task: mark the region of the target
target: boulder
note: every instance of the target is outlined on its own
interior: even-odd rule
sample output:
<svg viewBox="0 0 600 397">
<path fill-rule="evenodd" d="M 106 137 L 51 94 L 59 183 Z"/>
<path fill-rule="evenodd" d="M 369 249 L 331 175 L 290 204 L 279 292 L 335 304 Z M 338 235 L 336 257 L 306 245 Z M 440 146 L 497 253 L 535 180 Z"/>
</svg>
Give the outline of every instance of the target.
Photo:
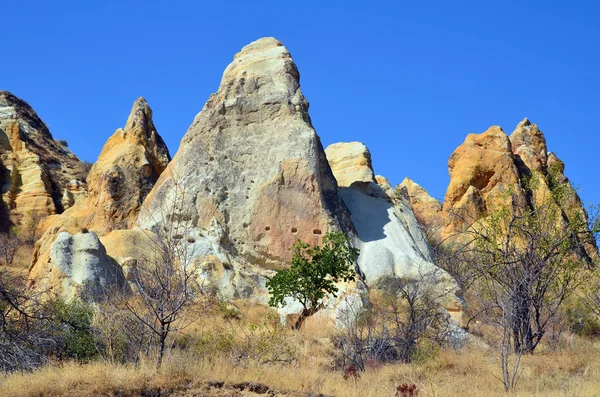
<svg viewBox="0 0 600 397">
<path fill-rule="evenodd" d="M 354 182 L 376 182 L 372 168 L 370 152 L 364 144 L 359 142 L 353 142 L 345 143 L 330 144 L 325 150 L 328 162 L 337 181 L 339 187 L 348 187 Z"/>
<path fill-rule="evenodd" d="M 43 291 L 47 291 L 67 299 L 81 295 L 101 297 L 112 287 L 124 287 L 125 279 L 121 267 L 108 256 L 97 235 L 92 232 L 82 232 L 73 234 L 62 230 L 51 245 L 49 252 L 49 267 L 36 277 L 32 278 L 30 283 L 33 287 Z"/>
</svg>

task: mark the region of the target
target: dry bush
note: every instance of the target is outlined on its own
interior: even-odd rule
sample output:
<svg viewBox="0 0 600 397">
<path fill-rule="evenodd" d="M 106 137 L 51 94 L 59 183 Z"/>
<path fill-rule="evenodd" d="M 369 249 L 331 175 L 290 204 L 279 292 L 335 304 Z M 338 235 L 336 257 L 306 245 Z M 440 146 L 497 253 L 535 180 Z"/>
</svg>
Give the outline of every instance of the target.
<svg viewBox="0 0 600 397">
<path fill-rule="evenodd" d="M 431 272 L 424 272 L 414 279 L 389 278 L 379 283 L 379 289 L 371 294 L 372 306 L 365 310 L 355 308 L 349 304 L 343 310 L 341 318 L 343 322 L 341 329 L 334 338 L 334 343 L 339 349 L 341 356 L 339 362 L 341 368 L 346 368 L 351 365 L 362 371 L 366 369 L 366 362 L 371 361 L 384 363 L 397 361 L 408 363 L 427 356 L 446 341 L 449 328 L 449 317 L 439 303 L 446 293 L 438 291 L 439 273 Z"/>
</svg>

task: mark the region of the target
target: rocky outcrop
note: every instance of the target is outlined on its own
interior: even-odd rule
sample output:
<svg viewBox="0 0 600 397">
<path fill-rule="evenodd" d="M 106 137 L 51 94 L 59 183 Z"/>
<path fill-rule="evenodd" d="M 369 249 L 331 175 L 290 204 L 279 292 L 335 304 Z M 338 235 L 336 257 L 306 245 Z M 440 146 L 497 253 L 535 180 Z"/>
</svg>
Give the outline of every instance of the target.
<svg viewBox="0 0 600 397">
<path fill-rule="evenodd" d="M 350 142 L 348 143 L 338 143 L 330 145 L 325 150 L 328 162 L 337 181 L 339 187 L 347 187 L 356 182 L 375 182 L 375 178 L 372 167 L 370 153 L 365 145 L 359 142 Z"/>
<path fill-rule="evenodd" d="M 64 208 L 62 197 L 72 180 L 82 184 L 85 179 L 85 168 L 81 161 L 62 144 L 54 140 L 48 128 L 28 104 L 7 91 L 0 91 L 0 175 L 3 200 L 6 206 L 4 213 L 0 215 L 3 224 L 9 224 L 7 217 L 10 216 L 13 223 L 20 224 L 23 217 L 48 215 L 62 212 Z"/>
<path fill-rule="evenodd" d="M 215 256 L 228 267 L 232 257 L 239 263 L 249 263 L 267 268 L 277 268 L 291 259 L 290 248 L 296 240 L 300 239 L 310 244 L 320 244 L 322 236 L 328 231 L 343 229 L 352 232 L 349 215 L 338 194 L 338 190 L 319 139 L 312 126 L 308 111 L 309 104 L 300 90 L 299 73 L 287 49 L 274 38 L 263 38 L 244 47 L 225 70 L 218 91 L 210 97 L 203 109 L 196 117 L 183 139 L 179 150 L 147 199 L 139 218 L 140 227 L 158 231 L 162 228 L 186 228 L 195 235 L 182 236 L 184 240 L 192 241 L 204 256 Z"/>
<path fill-rule="evenodd" d="M 48 252 L 48 268 L 34 267 L 30 275 L 32 280 L 31 285 L 35 288 L 53 293 L 68 299 L 75 296 L 86 295 L 100 297 L 114 286 L 125 287 L 125 279 L 121 267 L 107 255 L 103 246 L 95 233 L 91 232 L 83 232 L 73 234 L 63 230 L 52 243 Z"/>
<path fill-rule="evenodd" d="M 455 282 L 447 273 L 433 264 L 428 243 L 414 215 L 409 202 L 400 196 L 391 194 L 391 187 L 385 178 L 379 176 L 375 183 L 370 162 L 357 167 L 353 164 L 362 164 L 368 152 L 364 146 L 358 151 L 356 143 L 338 143 L 333 146 L 335 150 L 326 149 L 328 160 L 332 162 L 332 169 L 337 179 L 339 171 L 341 180 L 340 195 L 350 212 L 353 225 L 357 232 L 355 244 L 360 250 L 358 266 L 368 285 L 377 287 L 391 278 L 399 278 L 407 280 L 432 280 L 436 285 L 441 301 L 449 311 L 459 313 L 462 309 L 462 302 L 457 295 L 459 291 Z M 371 174 L 370 178 L 364 177 Z"/>
<path fill-rule="evenodd" d="M 451 156 L 448 163 L 450 179 L 442 210 L 438 210 L 439 206 L 421 187 L 406 179 L 398 188 L 405 188 L 421 226 L 428 230 L 441 230 L 432 236 L 439 241 L 456 236 L 473 224 L 484 222 L 487 216 L 503 207 L 517 214 L 532 208 L 543 206 L 551 208 L 548 213 L 556 214 L 556 228 L 567 227 L 569 220 L 576 216 L 587 220 L 587 215 L 577 194 L 564 174 L 564 164 L 555 154 L 548 152 L 545 137 L 536 124 L 531 123 L 527 118 L 520 122 L 509 137 L 499 126 L 493 126 L 481 134 L 469 134 L 463 144 L 459 146 Z M 585 252 L 580 253 L 582 257 L 593 259 L 598 257 L 597 248 L 592 244 L 586 244 Z"/>
<path fill-rule="evenodd" d="M 500 127 L 494 126 L 481 134 L 469 134 L 464 143 L 457 148 L 451 156 L 448 165 L 450 180 L 443 205 L 445 224 L 442 233 L 442 238 L 449 236 L 462 231 L 466 225 L 470 225 L 487 214 L 488 209 L 504 206 L 511 208 L 525 208 L 527 201 L 525 193 L 521 187 L 520 174 L 515 162 L 511 143 L 508 137 Z"/>
<path fill-rule="evenodd" d="M 437 200 L 429 195 L 425 189 L 415 182 L 406 177 L 397 188 L 397 190 L 405 189 L 407 195 L 416 218 L 426 236 L 436 238 L 440 234 L 444 224 L 442 217 L 442 204 Z"/>
<path fill-rule="evenodd" d="M 152 120 L 152 112 L 144 98 L 138 98 L 134 104 L 126 124 L 124 128 L 120 128 L 108 139 L 101 152 L 96 163 L 92 166 L 88 178 L 88 198 L 84 209 L 82 204 L 77 210 L 90 217 L 85 226 L 94 230 L 105 232 L 115 229 L 127 229 L 134 226 L 143 201 L 169 163 L 170 157 L 166 144 L 157 132 Z"/>
<path fill-rule="evenodd" d="M 85 194 L 81 193 L 82 186 L 76 183 L 68 184 L 68 191 L 72 196 L 79 195 L 78 199 L 72 200 L 70 195 L 65 193 L 63 200 L 73 203 L 71 207 L 61 215 L 51 217 L 42 223 L 45 232 L 36 245 L 29 275 L 32 280 L 45 274 L 52 266 L 50 251 L 55 241 L 62 231 L 76 232 L 80 230 L 91 230 L 102 236 L 114 230 L 131 228 L 135 223 L 143 201 L 154 185 L 160 174 L 166 167 L 170 159 L 167 147 L 153 125 L 151 109 L 142 97 L 135 102 L 125 127 L 116 131 L 106 143 L 96 163 L 92 166 L 88 178 L 88 188 Z"/>
</svg>

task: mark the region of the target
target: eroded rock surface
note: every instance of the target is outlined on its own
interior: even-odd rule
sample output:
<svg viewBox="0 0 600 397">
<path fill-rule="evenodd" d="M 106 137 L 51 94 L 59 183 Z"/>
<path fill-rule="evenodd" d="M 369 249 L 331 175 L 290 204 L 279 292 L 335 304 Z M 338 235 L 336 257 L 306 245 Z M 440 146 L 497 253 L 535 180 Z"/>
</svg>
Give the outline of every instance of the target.
<svg viewBox="0 0 600 397">
<path fill-rule="evenodd" d="M 449 311 L 458 312 L 462 311 L 462 301 L 457 297 L 458 289 L 453 279 L 444 271 L 433 264 L 428 243 L 414 215 L 409 201 L 401 197 L 392 196 L 391 187 L 385 178 L 378 176 L 376 184 L 373 177 L 366 181 L 365 175 L 374 175 L 370 163 L 368 172 L 362 167 L 356 167 L 352 164 L 360 164 L 365 157 L 366 150 L 355 150 L 355 143 L 339 143 L 334 145 L 335 151 L 326 150 L 328 157 L 336 166 L 332 166 L 336 179 L 339 171 L 343 182 L 339 192 L 350 212 L 353 225 L 357 232 L 356 246 L 360 249 L 358 265 L 368 285 L 377 286 L 391 278 L 422 281 L 426 283 L 430 278 L 438 291 L 441 303 L 445 305 Z M 349 166 L 339 166 L 344 163 Z"/>
<path fill-rule="evenodd" d="M 274 38 L 262 38 L 243 48 L 225 71 L 218 91 L 211 96 L 188 130 L 176 155 L 147 199 L 139 219 L 139 226 L 153 230 L 174 226 L 174 220 L 187 220 L 197 230 L 211 231 L 192 237 L 196 243 L 210 233 L 219 235 L 218 250 L 266 268 L 275 268 L 290 260 L 290 248 L 298 238 L 310 244 L 319 244 L 323 235 L 329 230 L 351 230 L 348 213 L 338 194 L 337 187 L 319 139 L 312 126 L 308 112 L 309 105 L 300 89 L 298 71 L 287 49 Z M 205 254 L 221 255 L 213 249 Z"/>
<path fill-rule="evenodd" d="M 1 192 L 5 206 L 0 214 L 0 222 L 6 228 L 9 223 L 9 217 L 17 225 L 23 222 L 23 218 L 49 215 L 62 212 L 64 208 L 62 197 L 70 182 L 75 181 L 83 182 L 85 178 L 85 169 L 81 161 L 62 144 L 55 140 L 44 123 L 27 103 L 6 91 L 0 91 L 0 180 L 2 187 Z"/>
<path fill-rule="evenodd" d="M 75 296 L 88 295 L 101 298 L 113 286 L 125 286 L 125 279 L 121 267 L 107 255 L 103 246 L 95 233 L 91 232 L 72 234 L 66 231 L 61 231 L 51 245 L 49 251 L 49 268 L 33 268 L 32 281 L 33 287 L 43 291 L 49 291 L 68 299 Z"/>
<path fill-rule="evenodd" d="M 396 189 L 405 189 L 415 216 L 418 222 L 426 236 L 433 237 L 438 236 L 444 225 L 442 218 L 442 204 L 437 200 L 429 195 L 429 193 L 420 185 L 406 177 Z"/>
<path fill-rule="evenodd" d="M 125 127 L 116 131 L 106 143 L 96 163 L 92 166 L 88 178 L 87 190 L 84 195 L 81 191 L 82 187 L 75 183 L 69 184 L 69 193 L 80 196 L 76 201 L 66 194 L 62 198 L 73 205 L 62 214 L 50 217 L 43 222 L 44 234 L 36 244 L 30 272 L 30 279 L 41 277 L 53 266 L 50 254 L 54 242 L 62 231 L 77 232 L 81 230 L 90 230 L 102 236 L 114 230 L 131 228 L 135 223 L 143 201 L 154 185 L 160 174 L 166 167 L 170 159 L 167 148 L 153 125 L 151 110 L 143 98 L 139 98 L 134 104 Z"/>
<path fill-rule="evenodd" d="M 347 187 L 356 182 L 375 182 L 375 178 L 372 167 L 370 152 L 364 144 L 359 142 L 351 142 L 347 143 L 343 142 L 330 145 L 325 150 L 328 162 L 337 181 L 339 187 Z"/>
</svg>

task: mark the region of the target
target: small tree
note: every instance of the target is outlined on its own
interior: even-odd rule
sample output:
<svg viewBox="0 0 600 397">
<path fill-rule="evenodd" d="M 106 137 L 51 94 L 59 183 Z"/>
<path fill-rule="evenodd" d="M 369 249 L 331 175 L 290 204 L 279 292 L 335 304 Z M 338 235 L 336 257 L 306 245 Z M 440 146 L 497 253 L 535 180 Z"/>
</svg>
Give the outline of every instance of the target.
<svg viewBox="0 0 600 397">
<path fill-rule="evenodd" d="M 7 266 L 11 265 L 13 261 L 17 251 L 21 245 L 21 241 L 15 232 L 11 229 L 8 233 L 0 233 L 0 263 L 1 263 Z"/>
<path fill-rule="evenodd" d="M 301 302 L 303 309 L 299 317 L 293 328 L 299 330 L 306 318 L 315 314 L 324 307 L 324 299 L 329 296 L 335 295 L 339 290 L 335 283 L 353 281 L 355 272 L 353 265 L 360 250 L 351 247 L 348 238 L 342 233 L 327 233 L 323 239 L 323 246 L 317 246 L 313 248 L 299 240 L 293 246 L 292 264 L 290 268 L 278 271 L 276 275 L 266 282 L 266 286 L 271 295 L 269 305 L 273 307 L 285 306 L 285 298 L 291 298 Z"/>
<path fill-rule="evenodd" d="M 157 342 L 157 368 L 160 368 L 167 348 L 167 339 L 172 335 L 184 329 L 197 320 L 212 300 L 199 279 L 201 271 L 200 259 L 201 255 L 192 239 L 195 229 L 190 219 L 175 215 L 185 199 L 185 191 L 180 182 L 174 181 L 173 186 L 174 194 L 168 202 L 154 214 L 162 219 L 171 219 L 172 221 L 157 230 L 156 234 L 146 231 L 149 242 L 145 248 L 146 256 L 138 260 L 136 266 L 132 271 L 132 283 L 136 292 L 132 296 L 126 291 L 110 291 L 108 299 L 119 308 L 128 312 L 153 335 L 153 339 Z"/>
</svg>

